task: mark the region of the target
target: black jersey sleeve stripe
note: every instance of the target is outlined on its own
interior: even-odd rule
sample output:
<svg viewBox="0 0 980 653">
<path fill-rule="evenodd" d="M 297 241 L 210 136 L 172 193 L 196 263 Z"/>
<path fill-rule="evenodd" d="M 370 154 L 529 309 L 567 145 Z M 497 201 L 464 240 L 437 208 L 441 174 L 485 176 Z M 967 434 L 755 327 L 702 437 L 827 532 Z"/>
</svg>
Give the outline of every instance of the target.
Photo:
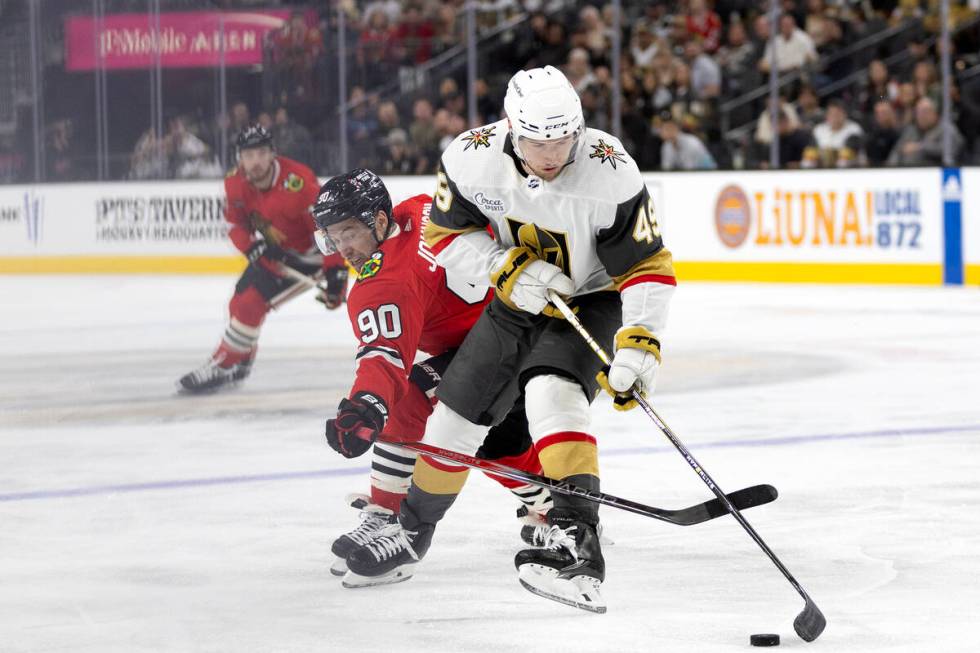
<svg viewBox="0 0 980 653">
<path fill-rule="evenodd" d="M 599 231 L 597 235 L 597 255 L 609 275 L 615 278 L 623 275 L 638 263 L 653 256 L 663 248 L 662 238 L 651 230 L 656 216 L 651 217 L 650 213 L 653 209 L 645 184 L 636 195 L 618 205 L 613 223 L 610 227 Z M 636 224 L 638 219 L 645 222 L 645 226 Z"/>
</svg>

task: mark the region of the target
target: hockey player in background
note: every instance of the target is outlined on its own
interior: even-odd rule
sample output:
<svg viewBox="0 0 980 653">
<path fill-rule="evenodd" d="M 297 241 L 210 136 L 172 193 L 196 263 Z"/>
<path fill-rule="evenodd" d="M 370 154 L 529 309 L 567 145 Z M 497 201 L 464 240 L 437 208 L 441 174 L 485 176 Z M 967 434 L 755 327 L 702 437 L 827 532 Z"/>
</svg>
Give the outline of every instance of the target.
<svg viewBox="0 0 980 653">
<path fill-rule="evenodd" d="M 660 342 L 675 281 L 670 253 L 664 247 L 654 207 L 636 164 L 612 135 L 585 127 L 579 98 L 563 74 L 552 67 L 518 72 L 509 82 L 504 103 L 507 119 L 459 135 L 442 155 L 434 207 L 423 237 L 448 273 L 473 282 L 492 281 L 497 295 L 467 337 L 435 392 L 439 401 L 426 426 L 425 443 L 473 455 L 489 427 L 501 421 L 522 391 L 528 423 L 545 475 L 591 489 L 600 488 L 596 440 L 590 425 L 590 403 L 602 385 L 613 395 L 617 408 L 631 409 L 630 388 L 652 392 L 660 359 Z M 590 611 L 606 610 L 599 589 L 606 573 L 598 535 L 598 505 L 581 498 L 554 494 L 545 547 L 520 550 L 515 559 L 522 585 L 537 594 Z M 414 475 L 427 483 L 413 482 L 399 513 L 400 530 L 393 530 L 352 551 L 347 559 L 352 573 L 383 579 L 418 561 L 429 548 L 435 527 L 454 501 L 466 478 L 466 469 L 419 456 Z M 568 298 L 582 323 L 606 350 L 614 344 L 615 356 L 607 371 L 577 333 L 548 302 L 549 289 Z"/>
<path fill-rule="evenodd" d="M 315 247 L 310 209 L 317 196 L 319 183 L 311 169 L 297 162 L 276 154 L 270 133 L 259 124 L 244 129 L 237 137 L 238 167 L 225 178 L 226 218 L 230 225 L 229 236 L 234 246 L 244 254 L 248 263 L 236 286 L 229 304 L 229 321 L 217 349 L 205 364 L 180 378 L 177 389 L 186 393 L 210 392 L 249 376 L 255 356 L 261 327 L 269 310 L 305 290 L 308 285 L 288 275 L 285 266 L 306 275 L 316 275 L 318 279 L 317 298 L 331 310 L 343 304 L 347 286 L 347 268 L 339 256 L 324 257 Z"/>
<path fill-rule="evenodd" d="M 331 551 L 338 557 L 330 569 L 336 576 L 345 574 L 348 553 L 394 523 L 399 506 L 408 489 L 417 454 L 389 442 L 420 440 L 432 408 L 434 391 L 456 351 L 493 296 L 487 279 L 474 283 L 461 282 L 436 264 L 435 257 L 420 238 L 430 213 L 433 198 L 420 194 L 394 206 L 382 179 L 368 169 L 357 169 L 326 181 L 313 208 L 317 243 L 326 255 L 338 251 L 358 274 L 348 297 L 348 312 L 358 344 L 355 378 L 347 397 L 341 400 L 336 415 L 326 422 L 326 439 L 332 448 L 348 458 L 360 456 L 373 447 L 370 495 L 350 495 L 351 506 L 361 511 L 359 526 L 335 539 Z M 489 433 L 476 455 L 538 474 L 542 470 L 530 438 L 523 410 L 517 408 Z M 491 476 L 515 494 L 531 518 L 543 521 L 552 501 L 548 491 L 498 476 Z M 349 587 L 375 583 L 348 574 L 343 583 Z M 386 583 L 409 579 L 412 570 L 405 566 Z M 439 491 L 423 473 L 415 483 Z M 430 356 L 413 365 L 418 351 Z M 386 442 L 375 442 L 383 432 Z"/>
</svg>

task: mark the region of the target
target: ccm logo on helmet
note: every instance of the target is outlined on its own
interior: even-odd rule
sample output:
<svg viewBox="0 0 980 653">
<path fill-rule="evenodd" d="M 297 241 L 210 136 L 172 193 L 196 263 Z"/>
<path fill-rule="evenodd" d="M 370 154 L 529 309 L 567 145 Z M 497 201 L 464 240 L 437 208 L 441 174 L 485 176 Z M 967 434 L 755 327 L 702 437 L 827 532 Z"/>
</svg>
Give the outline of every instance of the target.
<svg viewBox="0 0 980 653">
<path fill-rule="evenodd" d="M 551 130 L 558 129 L 568 126 L 571 122 L 565 122 L 560 124 L 550 125 L 545 127 L 544 130 L 547 131 Z"/>
</svg>

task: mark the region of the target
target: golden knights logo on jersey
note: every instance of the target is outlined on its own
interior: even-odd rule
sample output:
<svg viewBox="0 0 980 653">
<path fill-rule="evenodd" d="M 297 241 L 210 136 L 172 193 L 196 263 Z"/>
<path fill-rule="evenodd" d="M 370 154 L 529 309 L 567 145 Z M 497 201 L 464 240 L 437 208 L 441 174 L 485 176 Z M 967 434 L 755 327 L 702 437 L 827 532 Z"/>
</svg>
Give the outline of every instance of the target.
<svg viewBox="0 0 980 653">
<path fill-rule="evenodd" d="M 532 223 L 525 223 L 510 217 L 506 217 L 507 224 L 515 244 L 530 249 L 540 259 L 558 267 L 567 275 L 571 275 L 571 264 L 567 236 L 564 232 L 558 232 L 541 228 Z"/>
<path fill-rule="evenodd" d="M 467 141 L 464 151 L 468 150 L 472 147 L 476 151 L 482 146 L 490 148 L 490 138 L 494 135 L 495 125 L 475 130 L 470 130 L 469 134 L 463 137 L 463 140 Z"/>
<path fill-rule="evenodd" d="M 591 146 L 593 151 L 588 158 L 600 158 L 600 163 L 604 163 L 609 162 L 614 170 L 617 168 L 617 161 L 625 163 L 625 159 L 623 157 L 624 153 L 617 151 L 613 145 L 606 143 L 603 139 L 599 139 L 598 143 Z"/>
</svg>

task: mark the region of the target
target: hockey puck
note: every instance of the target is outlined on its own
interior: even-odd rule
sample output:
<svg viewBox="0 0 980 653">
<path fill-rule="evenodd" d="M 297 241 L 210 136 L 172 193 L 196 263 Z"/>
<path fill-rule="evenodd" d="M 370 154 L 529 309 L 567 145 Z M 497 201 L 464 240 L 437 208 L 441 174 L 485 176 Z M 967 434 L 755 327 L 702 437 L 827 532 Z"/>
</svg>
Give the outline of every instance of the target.
<svg viewBox="0 0 980 653">
<path fill-rule="evenodd" d="M 767 647 L 778 646 L 780 643 L 780 638 L 778 634 L 754 634 L 750 636 L 750 643 L 752 646 L 763 647 Z"/>
</svg>

